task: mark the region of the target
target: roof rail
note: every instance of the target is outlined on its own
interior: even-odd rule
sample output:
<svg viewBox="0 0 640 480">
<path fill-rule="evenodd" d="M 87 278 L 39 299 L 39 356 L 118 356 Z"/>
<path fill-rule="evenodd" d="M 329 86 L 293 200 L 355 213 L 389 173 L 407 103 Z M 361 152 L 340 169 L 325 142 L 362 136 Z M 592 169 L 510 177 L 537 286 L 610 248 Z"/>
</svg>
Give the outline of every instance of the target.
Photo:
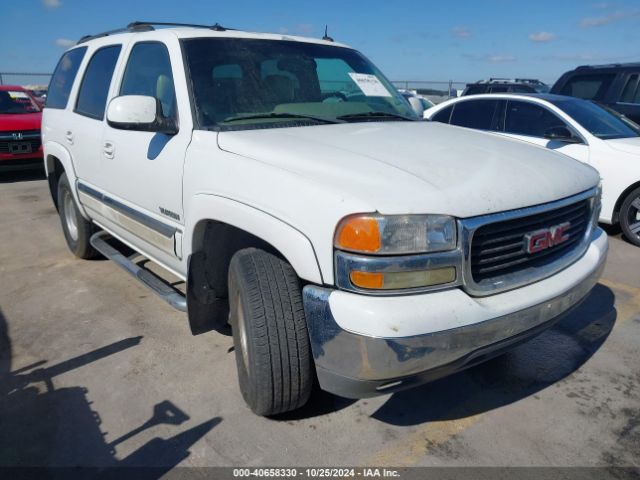
<svg viewBox="0 0 640 480">
<path fill-rule="evenodd" d="M 158 22 L 134 21 L 136 22 L 129 23 L 126 27 L 112 30 L 92 35 L 86 35 L 79 39 L 76 44 L 80 44 L 93 39 L 104 37 L 120 33 L 130 33 L 151 31 L 155 30 L 154 26 L 164 26 L 204 28 L 219 31 L 234 30 L 222 26 L 218 23 L 211 25 L 190 24 L 186 23 Z"/>
</svg>

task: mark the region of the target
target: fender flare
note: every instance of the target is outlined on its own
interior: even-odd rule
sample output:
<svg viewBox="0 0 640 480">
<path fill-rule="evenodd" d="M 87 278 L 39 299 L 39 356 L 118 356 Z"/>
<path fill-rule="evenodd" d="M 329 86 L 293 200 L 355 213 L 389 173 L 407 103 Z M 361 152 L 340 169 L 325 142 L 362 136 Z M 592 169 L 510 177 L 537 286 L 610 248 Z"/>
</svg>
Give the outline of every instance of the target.
<svg viewBox="0 0 640 480">
<path fill-rule="evenodd" d="M 51 163 L 48 156 L 54 156 L 61 164 L 67 176 L 72 192 L 75 201 L 81 214 L 85 219 L 90 220 L 90 219 L 80 202 L 77 190 L 77 177 L 69 151 L 62 145 L 56 142 L 47 141 L 44 146 L 45 159 L 44 164 L 46 174 L 48 178 L 50 174 Z"/>
<path fill-rule="evenodd" d="M 200 222 L 209 220 L 222 222 L 243 230 L 269 243 L 281 253 L 291 265 L 301 279 L 318 284 L 324 283 L 316 253 L 310 240 L 306 235 L 292 226 L 269 213 L 247 204 L 224 196 L 206 193 L 198 193 L 188 201 L 188 206 L 185 210 L 189 213 L 185 219 L 185 232 L 183 244 L 183 259 L 187 259 L 194 251 L 194 234 L 196 227 Z"/>
</svg>

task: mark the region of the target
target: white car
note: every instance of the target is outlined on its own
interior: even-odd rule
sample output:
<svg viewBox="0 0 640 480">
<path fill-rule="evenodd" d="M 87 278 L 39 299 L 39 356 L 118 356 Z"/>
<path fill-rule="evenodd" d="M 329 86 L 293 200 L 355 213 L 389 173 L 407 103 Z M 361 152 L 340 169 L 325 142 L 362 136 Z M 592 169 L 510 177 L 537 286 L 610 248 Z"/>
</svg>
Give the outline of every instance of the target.
<svg viewBox="0 0 640 480">
<path fill-rule="evenodd" d="M 600 204 L 597 171 L 564 156 L 515 141 L 423 121 L 370 61 L 352 48 L 329 41 L 198 26 L 155 29 L 152 24 L 136 23 L 121 31 L 87 37 L 63 54 L 53 76 L 42 123 L 47 177 L 69 249 L 81 259 L 104 254 L 177 309 L 186 311 L 192 332 L 199 333 L 231 322 L 241 394 L 254 412 L 267 416 L 298 408 L 307 401 L 316 377 L 323 390 L 354 398 L 394 392 L 469 367 L 539 333 L 585 297 L 597 281 L 607 256 L 607 237 L 596 225 Z M 186 281 L 186 296 L 129 256 L 122 243 Z M 201 369 L 221 368 L 203 363 Z"/>
<path fill-rule="evenodd" d="M 640 245 L 640 127 L 614 111 L 590 101 L 572 97 L 547 94 L 485 94 L 450 100 L 425 111 L 424 118 L 453 125 L 487 131 L 528 142 L 569 156 L 592 166 L 598 170 L 602 179 L 602 209 L 599 221 L 608 224 L 619 223 L 626 237 L 636 245 Z"/>
</svg>

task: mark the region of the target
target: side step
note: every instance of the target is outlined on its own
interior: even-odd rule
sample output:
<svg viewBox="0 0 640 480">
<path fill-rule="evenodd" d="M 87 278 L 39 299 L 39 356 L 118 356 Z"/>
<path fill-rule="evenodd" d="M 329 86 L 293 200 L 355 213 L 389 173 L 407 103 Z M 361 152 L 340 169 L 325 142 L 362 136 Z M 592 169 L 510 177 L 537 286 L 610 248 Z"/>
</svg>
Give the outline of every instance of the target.
<svg viewBox="0 0 640 480">
<path fill-rule="evenodd" d="M 113 238 L 108 232 L 102 231 L 96 233 L 90 238 L 90 242 L 93 247 L 108 259 L 113 261 L 165 301 L 176 309 L 183 312 L 187 312 L 187 306 L 186 297 L 166 282 L 148 270 L 142 268 L 134 262 L 132 258 L 136 257 L 140 254 L 136 253 L 129 258 L 105 241 L 109 238 Z"/>
</svg>

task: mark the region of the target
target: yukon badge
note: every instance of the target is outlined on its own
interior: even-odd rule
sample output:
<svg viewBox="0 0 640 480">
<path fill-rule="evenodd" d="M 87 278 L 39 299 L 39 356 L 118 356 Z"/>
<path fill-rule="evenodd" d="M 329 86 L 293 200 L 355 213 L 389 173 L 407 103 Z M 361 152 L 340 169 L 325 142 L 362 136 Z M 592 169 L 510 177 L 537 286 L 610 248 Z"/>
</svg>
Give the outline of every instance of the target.
<svg viewBox="0 0 640 480">
<path fill-rule="evenodd" d="M 565 232 L 571 227 L 571 222 L 564 222 L 564 223 L 548 228 L 534 231 L 525 235 L 524 238 L 525 249 L 527 253 L 532 254 L 537 253 L 565 242 L 570 239 L 570 235 Z"/>
</svg>

